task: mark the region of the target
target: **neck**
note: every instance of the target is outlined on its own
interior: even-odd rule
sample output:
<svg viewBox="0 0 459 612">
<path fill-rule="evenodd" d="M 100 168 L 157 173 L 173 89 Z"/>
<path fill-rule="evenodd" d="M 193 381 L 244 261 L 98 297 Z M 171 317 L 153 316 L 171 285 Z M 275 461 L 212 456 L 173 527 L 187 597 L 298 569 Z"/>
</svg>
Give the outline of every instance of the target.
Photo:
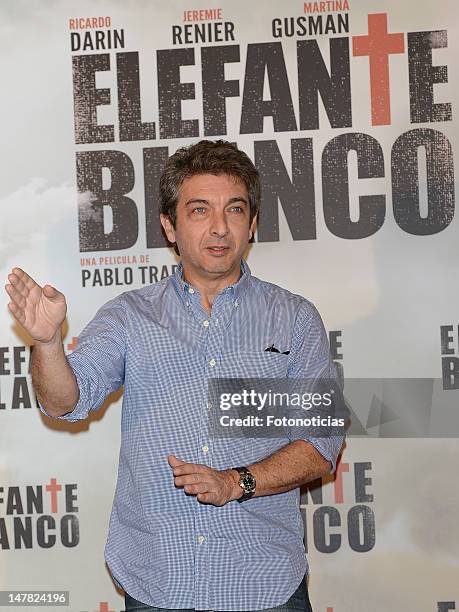
<svg viewBox="0 0 459 612">
<path fill-rule="evenodd" d="M 195 274 L 189 269 L 184 266 L 183 269 L 183 279 L 194 287 L 199 291 L 201 298 L 201 303 L 204 309 L 210 314 L 213 302 L 218 294 L 227 287 L 236 283 L 239 279 L 241 275 L 241 271 L 240 260 L 234 270 L 233 268 L 223 275 L 216 277 L 205 277 Z"/>
</svg>

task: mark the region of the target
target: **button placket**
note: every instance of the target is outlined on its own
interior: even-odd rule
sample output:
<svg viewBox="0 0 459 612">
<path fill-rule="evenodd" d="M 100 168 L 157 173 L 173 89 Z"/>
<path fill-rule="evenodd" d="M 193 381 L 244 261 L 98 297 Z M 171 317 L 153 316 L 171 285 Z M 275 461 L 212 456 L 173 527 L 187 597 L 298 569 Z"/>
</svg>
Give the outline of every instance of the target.
<svg viewBox="0 0 459 612">
<path fill-rule="evenodd" d="M 238 313 L 240 302 L 235 298 L 233 288 L 221 299 L 217 299 L 212 308 L 212 316 L 208 318 L 203 317 L 203 308 L 193 303 L 193 312 L 200 326 L 205 348 L 205 376 L 207 380 L 221 375 L 221 344 L 234 316 Z M 209 546 L 209 521 L 212 507 L 197 501 L 195 525 L 196 548 L 195 567 L 196 572 L 195 585 L 195 594 L 196 608 L 209 608 L 209 557 L 211 548 Z M 201 463 L 210 466 L 215 462 L 213 448 L 210 440 L 213 405 L 208 399 L 206 388 L 201 415 L 201 434 L 199 452 Z"/>
<path fill-rule="evenodd" d="M 209 569 L 208 546 L 208 534 L 209 512 L 209 507 L 197 501 L 196 525 L 195 564 L 195 607 L 200 608 L 208 609 L 209 586 L 208 579 Z"/>
<path fill-rule="evenodd" d="M 209 521 L 211 514 L 211 506 L 197 502 L 195 520 L 196 553 L 195 560 L 195 594 L 196 608 L 209 609 L 209 584 L 208 580 L 209 570 Z M 221 334 L 220 329 L 213 324 L 213 317 L 206 316 L 201 305 L 196 303 L 194 311 L 203 339 L 205 362 L 205 380 L 218 375 Z M 204 399 L 201 414 L 200 442 L 198 454 L 200 463 L 207 465 L 211 468 L 212 460 L 211 443 L 209 439 L 210 421 L 209 417 L 210 403 L 207 396 L 207 384 L 204 390 Z"/>
</svg>

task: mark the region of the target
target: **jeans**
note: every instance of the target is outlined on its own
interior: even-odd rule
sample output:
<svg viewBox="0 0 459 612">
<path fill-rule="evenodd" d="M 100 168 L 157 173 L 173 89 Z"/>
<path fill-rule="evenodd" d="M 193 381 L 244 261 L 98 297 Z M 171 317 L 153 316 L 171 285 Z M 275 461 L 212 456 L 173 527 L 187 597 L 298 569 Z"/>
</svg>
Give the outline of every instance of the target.
<svg viewBox="0 0 459 612">
<path fill-rule="evenodd" d="M 266 608 L 261 612 L 313 612 L 309 601 L 306 577 L 304 577 L 298 588 L 289 599 L 287 602 L 273 608 Z M 169 610 L 169 609 L 153 607 L 138 601 L 125 593 L 125 612 L 195 612 L 194 609 Z"/>
</svg>

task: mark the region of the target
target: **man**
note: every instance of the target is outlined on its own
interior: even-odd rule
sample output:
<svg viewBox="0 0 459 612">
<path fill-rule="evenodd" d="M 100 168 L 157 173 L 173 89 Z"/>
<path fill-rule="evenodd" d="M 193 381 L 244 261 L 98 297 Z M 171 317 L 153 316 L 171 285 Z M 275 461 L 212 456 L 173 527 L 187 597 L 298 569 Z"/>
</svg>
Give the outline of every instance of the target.
<svg viewBox="0 0 459 612">
<path fill-rule="evenodd" d="M 61 328 L 67 311 L 64 295 L 49 285 L 41 287 L 23 271 L 15 267 L 9 277 L 10 311 L 34 339 L 32 374 L 37 397 L 46 414 L 71 421 L 86 418 L 90 409 L 100 408 L 108 394 L 124 384 L 120 465 L 105 557 L 114 577 L 126 592 L 126 610 L 178 609 L 197 610 L 310 610 L 305 577 L 307 569 L 299 504 L 299 486 L 334 470 L 343 437 L 314 438 L 300 427 L 290 427 L 285 437 L 212 437 L 210 423 L 216 409 L 206 394 L 210 378 L 252 377 L 303 378 L 335 376 L 323 325 L 315 307 L 302 297 L 253 277 L 243 257 L 255 228 L 260 199 L 259 175 L 248 157 L 231 143 L 202 141 L 170 156 L 160 180 L 160 220 L 167 237 L 182 259 L 174 276 L 153 285 L 124 293 L 103 306 L 80 336 L 77 349 L 67 358 L 62 347 Z"/>
</svg>

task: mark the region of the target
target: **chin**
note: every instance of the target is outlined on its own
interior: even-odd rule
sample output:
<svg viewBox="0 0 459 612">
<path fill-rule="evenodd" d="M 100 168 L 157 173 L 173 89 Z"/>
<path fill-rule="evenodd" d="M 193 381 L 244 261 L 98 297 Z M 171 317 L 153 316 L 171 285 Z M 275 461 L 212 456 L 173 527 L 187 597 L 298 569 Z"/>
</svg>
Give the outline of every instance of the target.
<svg viewBox="0 0 459 612">
<path fill-rule="evenodd" d="M 232 269 L 232 265 L 228 264 L 224 265 L 226 264 L 223 262 L 215 262 L 215 264 L 211 265 L 206 265 L 205 268 L 206 269 L 208 273 L 219 274 L 228 272 Z"/>
<path fill-rule="evenodd" d="M 234 268 L 235 262 L 234 260 L 230 260 L 227 258 L 215 261 L 212 260 L 210 262 L 207 258 L 202 267 L 209 273 L 213 274 L 217 274 L 228 273 Z"/>
</svg>

